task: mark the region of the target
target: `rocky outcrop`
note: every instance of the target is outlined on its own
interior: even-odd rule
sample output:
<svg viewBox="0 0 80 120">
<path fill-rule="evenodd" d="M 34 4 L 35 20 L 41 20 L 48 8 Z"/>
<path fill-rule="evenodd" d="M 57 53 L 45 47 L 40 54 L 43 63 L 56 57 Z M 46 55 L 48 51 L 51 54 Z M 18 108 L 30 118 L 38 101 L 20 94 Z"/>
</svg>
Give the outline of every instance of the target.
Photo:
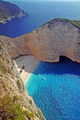
<svg viewBox="0 0 80 120">
<path fill-rule="evenodd" d="M 0 23 L 4 23 L 6 21 L 12 20 L 10 19 L 20 18 L 24 16 L 28 16 L 29 14 L 25 11 L 20 9 L 17 5 L 9 3 L 10 2 L 5 2 L 1 0 L 0 1 Z"/>
<path fill-rule="evenodd" d="M 3 40 L 5 44 L 5 46 L 8 50 L 9 53 L 12 58 L 18 57 L 20 55 L 32 54 L 32 55 L 36 56 L 36 58 L 42 61 L 51 62 L 55 62 L 59 61 L 60 56 L 65 56 L 69 58 L 74 61 L 76 61 L 80 63 L 80 32 L 79 28 L 78 28 L 68 21 L 64 20 L 57 20 L 55 19 L 43 25 L 37 29 L 28 34 L 24 35 L 21 36 L 13 39 L 9 38 L 2 37 Z"/>
<path fill-rule="evenodd" d="M 45 120 L 45 119 L 39 108 L 36 106 L 33 100 L 29 95 L 26 89 L 25 88 L 23 83 L 20 77 L 19 73 L 18 73 L 13 61 L 9 55 L 7 50 L 5 46 L 5 44 L 1 38 L 0 40 L 0 120 L 12 119 L 11 118 L 11 116 L 13 120 L 15 117 L 15 115 L 17 120 L 22 120 L 21 117 L 21 116 L 25 118 L 24 120 Z M 12 109 L 11 107 L 15 107 L 19 110 L 17 111 L 16 109 Z M 8 98 L 11 98 L 12 102 L 9 103 L 10 99 Z M 24 110 L 26 114 L 23 114 L 23 112 Z M 20 116 L 17 116 L 18 114 L 19 111 Z M 5 38 L 4 36 L 5 40 L 7 40 L 6 37 Z M 4 100 L 5 98 L 6 100 L 5 102 Z M 15 106 L 13 105 L 17 105 L 17 107 Z M 3 101 L 2 99 L 1 98 L 3 98 Z M 10 106 L 8 105 L 11 104 Z M 2 106 L 2 110 L 1 108 Z M 21 106 L 21 110 L 20 108 Z M 22 110 L 22 114 L 21 112 Z M 15 113 L 16 111 L 16 115 Z M 2 102 L 1 101 L 2 100 Z"/>
</svg>

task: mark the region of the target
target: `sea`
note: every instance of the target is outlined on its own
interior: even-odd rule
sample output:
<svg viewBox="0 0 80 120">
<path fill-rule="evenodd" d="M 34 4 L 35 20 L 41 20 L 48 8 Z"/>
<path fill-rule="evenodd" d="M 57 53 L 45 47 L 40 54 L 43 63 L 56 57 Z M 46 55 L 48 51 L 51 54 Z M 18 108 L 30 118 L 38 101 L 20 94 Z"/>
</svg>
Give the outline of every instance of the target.
<svg viewBox="0 0 80 120">
<path fill-rule="evenodd" d="M 33 72 L 29 78 L 28 82 L 26 84 L 26 88 L 28 91 L 29 95 L 31 95 L 34 100 L 36 104 L 41 110 L 46 120 L 80 120 L 80 64 L 76 62 L 73 62 L 69 59 L 63 56 L 61 56 L 59 62 L 52 63 L 40 62 L 36 69 Z M 44 23 L 54 18 L 67 18 L 73 20 L 80 20 L 80 2 L 78 1 L 32 1 L 11 1 L 11 2 L 16 4 L 21 8 L 29 13 L 29 16 L 24 17 L 20 19 L 14 19 L 4 24 L 0 24 L 0 35 L 4 35 L 9 37 L 14 38 L 23 34 L 26 34 L 32 31 L 40 26 Z"/>
<path fill-rule="evenodd" d="M 60 61 L 61 62 L 51 63 L 40 62 L 38 66 L 34 71 L 30 77 L 27 83 L 26 84 L 26 89 L 28 90 L 29 94 L 34 100 L 36 104 L 41 110 L 46 119 L 47 120 L 80 120 L 80 64 L 75 62 L 73 62 L 69 59 L 63 56 L 61 56 Z"/>
</svg>

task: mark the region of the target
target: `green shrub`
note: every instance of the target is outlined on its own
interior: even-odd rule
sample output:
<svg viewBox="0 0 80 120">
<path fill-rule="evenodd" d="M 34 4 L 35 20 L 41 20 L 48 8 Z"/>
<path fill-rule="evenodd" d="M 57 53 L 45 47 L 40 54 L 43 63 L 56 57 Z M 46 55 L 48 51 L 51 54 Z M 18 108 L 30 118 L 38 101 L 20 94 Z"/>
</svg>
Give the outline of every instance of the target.
<svg viewBox="0 0 80 120">
<path fill-rule="evenodd" d="M 27 117 L 29 118 L 33 118 L 34 116 L 34 114 L 33 113 L 29 113 L 27 110 L 23 110 L 23 114 Z"/>
<path fill-rule="evenodd" d="M 28 109 L 31 111 L 30 105 L 29 107 L 28 105 Z"/>
<path fill-rule="evenodd" d="M 7 71 L 7 70 L 3 62 L 1 60 L 0 62 L 0 71 L 4 73 L 8 72 Z"/>
<path fill-rule="evenodd" d="M 26 110 L 22 110 L 22 107 L 21 109 L 19 102 L 18 104 L 16 100 L 19 99 L 17 96 L 14 96 L 12 100 L 10 97 L 6 96 L 2 98 L 0 98 L 0 118 L 3 120 L 26 120 L 25 116 L 30 119 L 34 117 L 34 114 L 32 113 L 30 113 Z M 13 99 L 15 99 L 15 104 L 13 100 Z"/>
<path fill-rule="evenodd" d="M 12 65 L 11 70 L 13 70 L 13 66 Z"/>
<path fill-rule="evenodd" d="M 2 71 L 2 69 L 0 68 L 1 73 Z"/>
<path fill-rule="evenodd" d="M 0 116 L 2 120 L 26 120 L 23 113 L 22 109 L 20 107 L 19 103 L 15 103 L 14 105 L 13 100 L 11 100 L 11 98 L 7 96 L 6 96 L 2 98 L 0 98 Z"/>
<path fill-rule="evenodd" d="M 0 43 L 0 49 L 2 49 L 2 45 Z"/>
<path fill-rule="evenodd" d="M 19 100 L 19 97 L 18 96 L 14 96 L 13 99 L 13 103 L 18 100 Z"/>
<path fill-rule="evenodd" d="M 0 60 L 0 71 L 2 72 L 1 66 L 2 62 Z"/>
<path fill-rule="evenodd" d="M 38 109 L 38 111 L 40 118 L 42 117 L 41 113 Z"/>
<path fill-rule="evenodd" d="M 18 78 L 17 80 L 17 84 L 19 89 L 21 89 L 21 84 Z"/>
<path fill-rule="evenodd" d="M 7 71 L 10 75 L 11 73 L 11 71 L 8 67 Z"/>
<path fill-rule="evenodd" d="M 1 60 L 0 63 L 1 64 L 2 64 Z"/>
<path fill-rule="evenodd" d="M 11 86 L 10 89 L 11 90 L 12 90 Z"/>
<path fill-rule="evenodd" d="M 5 90 L 6 88 L 6 86 L 4 82 L 3 85 L 2 85 Z"/>
<path fill-rule="evenodd" d="M 9 61 L 10 60 L 6 59 L 7 63 L 9 63 Z"/>
<path fill-rule="evenodd" d="M 29 100 L 29 101 L 32 106 L 32 100 Z"/>
</svg>

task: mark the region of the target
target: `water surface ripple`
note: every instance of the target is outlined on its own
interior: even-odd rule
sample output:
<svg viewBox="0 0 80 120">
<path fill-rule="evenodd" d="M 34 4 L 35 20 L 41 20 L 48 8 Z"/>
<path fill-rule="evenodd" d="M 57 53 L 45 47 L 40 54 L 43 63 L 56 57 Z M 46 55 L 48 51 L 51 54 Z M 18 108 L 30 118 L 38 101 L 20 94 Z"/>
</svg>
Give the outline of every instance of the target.
<svg viewBox="0 0 80 120">
<path fill-rule="evenodd" d="M 39 67 L 35 69 L 28 81 L 26 85 L 26 88 L 31 96 L 32 96 L 37 106 L 40 108 L 46 119 L 47 120 L 80 120 L 80 64 L 75 62 L 73 62 L 69 59 L 65 57 L 61 57 L 60 62 L 54 63 L 49 63 L 39 62 L 41 63 L 37 66 Z M 41 78 L 44 77 L 45 79 Z"/>
</svg>

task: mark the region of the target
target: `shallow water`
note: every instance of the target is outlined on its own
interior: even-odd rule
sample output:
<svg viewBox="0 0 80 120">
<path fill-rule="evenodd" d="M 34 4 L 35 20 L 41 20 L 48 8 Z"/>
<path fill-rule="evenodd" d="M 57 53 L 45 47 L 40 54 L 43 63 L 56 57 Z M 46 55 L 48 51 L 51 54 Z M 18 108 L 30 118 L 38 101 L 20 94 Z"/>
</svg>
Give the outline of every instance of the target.
<svg viewBox="0 0 80 120">
<path fill-rule="evenodd" d="M 40 65 L 39 63 L 38 68 L 36 68 L 31 76 L 28 81 L 26 85 L 26 88 L 31 96 L 32 96 L 37 106 L 40 108 L 46 119 L 47 120 L 80 120 L 80 64 L 76 63 L 77 62 L 72 62 L 72 61 L 65 57 L 61 57 L 60 62 L 58 63 L 48 63 L 40 62 Z M 46 79 L 42 79 L 43 76 Z M 49 68 L 46 67 L 48 66 Z"/>
</svg>

